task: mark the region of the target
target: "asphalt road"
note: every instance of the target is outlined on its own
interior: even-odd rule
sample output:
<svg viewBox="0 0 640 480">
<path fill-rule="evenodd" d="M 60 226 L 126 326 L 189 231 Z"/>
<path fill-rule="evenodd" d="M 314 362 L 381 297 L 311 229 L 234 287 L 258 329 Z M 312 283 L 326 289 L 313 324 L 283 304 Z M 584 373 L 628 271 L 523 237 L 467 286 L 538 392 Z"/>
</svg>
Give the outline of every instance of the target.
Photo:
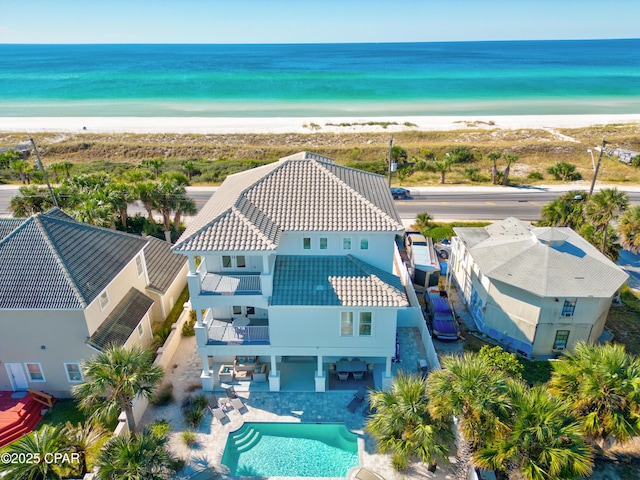
<svg viewBox="0 0 640 480">
<path fill-rule="evenodd" d="M 427 210 L 435 220 L 497 220 L 512 216 L 525 220 L 539 220 L 541 207 L 564 193 L 566 191 L 542 189 L 507 189 L 491 187 L 419 187 L 412 189 L 413 196 L 408 200 L 396 200 L 396 207 L 402 219 L 411 220 L 418 214 Z M 18 186 L 2 185 L 0 189 L 0 217 L 7 217 L 11 215 L 9 208 L 11 198 L 17 194 Z M 200 210 L 213 193 L 217 187 L 187 187 L 188 195 L 195 200 L 197 209 Z M 640 188 L 627 192 L 631 203 L 640 205 Z M 145 213 L 141 206 L 135 205 L 130 208 L 130 214 Z"/>
</svg>

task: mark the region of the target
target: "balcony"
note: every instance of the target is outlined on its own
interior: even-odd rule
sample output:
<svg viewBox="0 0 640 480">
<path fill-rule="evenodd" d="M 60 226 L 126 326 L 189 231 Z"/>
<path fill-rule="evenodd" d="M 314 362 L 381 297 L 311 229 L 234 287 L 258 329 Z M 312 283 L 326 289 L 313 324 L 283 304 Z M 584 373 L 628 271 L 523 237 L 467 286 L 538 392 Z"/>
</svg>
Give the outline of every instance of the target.
<svg viewBox="0 0 640 480">
<path fill-rule="evenodd" d="M 205 323 L 207 327 L 207 345 L 269 345 L 269 329 L 268 320 L 264 319 L 252 319 L 250 324 L 246 326 L 233 326 L 233 319 L 212 319 L 208 313 Z"/>
<path fill-rule="evenodd" d="M 223 275 L 212 273 L 206 273 L 201 276 L 201 295 L 262 295 L 261 275 Z"/>
</svg>

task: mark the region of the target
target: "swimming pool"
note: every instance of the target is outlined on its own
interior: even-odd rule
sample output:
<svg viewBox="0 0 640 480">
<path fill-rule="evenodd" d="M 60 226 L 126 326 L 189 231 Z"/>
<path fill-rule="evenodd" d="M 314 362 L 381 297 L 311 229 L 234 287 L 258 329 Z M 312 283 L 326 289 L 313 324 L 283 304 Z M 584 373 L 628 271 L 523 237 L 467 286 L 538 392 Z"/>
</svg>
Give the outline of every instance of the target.
<svg viewBox="0 0 640 480">
<path fill-rule="evenodd" d="M 232 476 L 287 476 L 310 477 L 344 477 L 349 469 L 359 464 L 358 455 L 357 436 L 348 430 L 344 424 L 332 423 L 267 423 L 255 422 L 245 424 L 238 430 L 229 434 L 222 459 L 222 464 L 228 466 Z"/>
</svg>

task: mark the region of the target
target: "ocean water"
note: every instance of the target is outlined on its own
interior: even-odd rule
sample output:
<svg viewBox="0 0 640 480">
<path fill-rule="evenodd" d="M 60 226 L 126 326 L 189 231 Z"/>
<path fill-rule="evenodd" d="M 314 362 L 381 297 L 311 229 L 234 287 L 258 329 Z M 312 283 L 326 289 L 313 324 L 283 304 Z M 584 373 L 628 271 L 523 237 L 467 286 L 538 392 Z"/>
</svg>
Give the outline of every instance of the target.
<svg viewBox="0 0 640 480">
<path fill-rule="evenodd" d="M 624 40 L 464 42 L 425 43 L 260 45 L 0 45 L 0 116 L 212 116 L 216 117 L 291 116 L 475 115 L 580 114 L 640 113 L 640 39 Z"/>
</svg>

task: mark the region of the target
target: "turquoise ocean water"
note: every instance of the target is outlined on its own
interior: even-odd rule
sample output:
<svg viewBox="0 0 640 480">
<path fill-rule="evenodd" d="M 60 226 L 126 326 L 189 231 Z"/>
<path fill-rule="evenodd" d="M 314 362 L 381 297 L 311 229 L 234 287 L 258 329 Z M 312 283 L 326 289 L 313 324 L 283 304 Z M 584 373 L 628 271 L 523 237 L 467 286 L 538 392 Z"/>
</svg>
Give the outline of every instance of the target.
<svg viewBox="0 0 640 480">
<path fill-rule="evenodd" d="M 263 45 L 0 45 L 0 116 L 221 116 L 244 117 L 269 116 L 331 116 L 595 114 L 640 113 L 640 39 L 625 40 L 465 42 L 436 43 Z"/>
</svg>

